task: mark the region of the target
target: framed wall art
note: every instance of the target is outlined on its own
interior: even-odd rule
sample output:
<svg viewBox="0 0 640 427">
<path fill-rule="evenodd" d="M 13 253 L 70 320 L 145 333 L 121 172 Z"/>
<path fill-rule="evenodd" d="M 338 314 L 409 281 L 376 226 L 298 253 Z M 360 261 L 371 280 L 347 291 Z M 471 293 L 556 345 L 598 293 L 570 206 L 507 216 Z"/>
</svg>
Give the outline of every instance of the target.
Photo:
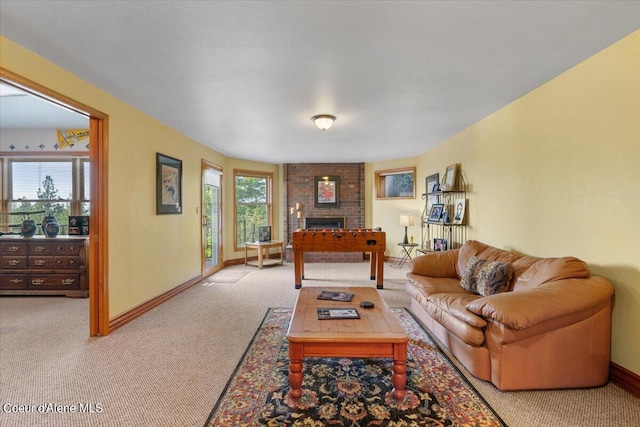
<svg viewBox="0 0 640 427">
<path fill-rule="evenodd" d="M 169 214 L 181 214 L 182 184 L 182 161 L 156 152 L 156 215 Z"/>
<path fill-rule="evenodd" d="M 335 176 L 326 176 L 322 177 L 315 177 L 315 207 L 318 208 L 339 207 L 339 177 Z"/>
</svg>

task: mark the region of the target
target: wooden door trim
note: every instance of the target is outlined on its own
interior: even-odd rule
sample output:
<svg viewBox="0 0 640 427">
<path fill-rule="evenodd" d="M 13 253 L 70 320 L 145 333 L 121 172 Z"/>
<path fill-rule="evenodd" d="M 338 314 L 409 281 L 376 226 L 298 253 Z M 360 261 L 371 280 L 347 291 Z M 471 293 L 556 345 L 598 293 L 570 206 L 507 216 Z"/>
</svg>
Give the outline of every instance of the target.
<svg viewBox="0 0 640 427">
<path fill-rule="evenodd" d="M 108 264 L 108 157 L 108 115 L 96 109 L 4 68 L 0 66 L 0 78 L 9 82 L 34 95 L 45 99 L 81 114 L 89 116 L 90 124 L 90 144 L 89 155 L 91 166 L 91 214 L 89 244 L 89 290 L 90 298 L 89 329 L 91 337 L 109 335 Z"/>
</svg>

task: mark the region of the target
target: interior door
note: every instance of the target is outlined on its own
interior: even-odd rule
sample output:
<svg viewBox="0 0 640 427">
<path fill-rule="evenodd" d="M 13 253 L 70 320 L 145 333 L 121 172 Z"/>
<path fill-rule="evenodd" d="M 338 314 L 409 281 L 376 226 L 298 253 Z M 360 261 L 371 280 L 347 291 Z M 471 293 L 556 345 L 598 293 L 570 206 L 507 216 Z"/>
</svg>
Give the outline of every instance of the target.
<svg viewBox="0 0 640 427">
<path fill-rule="evenodd" d="M 202 165 L 202 204 L 201 208 L 202 216 L 202 273 L 204 277 L 222 269 L 222 235 L 221 231 L 222 217 L 222 168 L 203 160 Z"/>
</svg>

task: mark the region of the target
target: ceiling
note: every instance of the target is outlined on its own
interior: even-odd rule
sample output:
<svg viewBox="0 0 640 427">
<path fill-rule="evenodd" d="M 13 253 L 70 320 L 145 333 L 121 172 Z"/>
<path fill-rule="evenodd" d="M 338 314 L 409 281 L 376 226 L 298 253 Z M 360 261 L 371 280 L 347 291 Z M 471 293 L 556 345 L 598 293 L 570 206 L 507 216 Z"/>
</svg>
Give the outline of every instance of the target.
<svg viewBox="0 0 640 427">
<path fill-rule="evenodd" d="M 5 84 L 0 84 L 0 129 L 31 129 L 35 128 L 52 129 L 65 129 L 88 128 L 89 124 L 89 119 L 85 116 L 63 107 L 57 104 L 43 99 Z"/>
<path fill-rule="evenodd" d="M 187 1 L 53 1 L 0 1 L 0 32 L 19 44 L 225 156 L 274 163 L 321 162 L 371 162 L 419 155 L 634 31 L 640 28 L 640 1 L 237 1 L 215 2 Z M 315 127 L 309 117 L 324 112 L 338 117 L 333 127 L 323 132 Z"/>
</svg>

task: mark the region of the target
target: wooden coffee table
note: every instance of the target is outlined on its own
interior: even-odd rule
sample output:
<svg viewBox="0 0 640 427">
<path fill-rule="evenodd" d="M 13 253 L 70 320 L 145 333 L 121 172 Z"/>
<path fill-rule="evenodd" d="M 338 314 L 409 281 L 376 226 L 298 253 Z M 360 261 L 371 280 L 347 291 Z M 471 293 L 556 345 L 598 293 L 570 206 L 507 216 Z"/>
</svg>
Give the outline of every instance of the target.
<svg viewBox="0 0 640 427">
<path fill-rule="evenodd" d="M 393 367 L 392 382 L 394 386 L 393 393 L 396 400 L 400 401 L 405 397 L 407 348 L 408 336 L 393 313 L 382 299 L 376 289 L 367 287 L 303 287 L 300 291 L 287 334 L 289 345 L 289 369 L 290 395 L 295 401 L 302 396 L 302 360 L 306 357 L 388 358 L 393 358 Z M 360 316 L 359 319 L 318 320 L 317 308 L 356 308 Z M 317 297 L 322 290 L 354 293 L 352 302 L 345 302 L 318 300 Z M 359 307 L 362 301 L 371 301 L 376 305 L 373 309 L 367 309 Z"/>
</svg>

